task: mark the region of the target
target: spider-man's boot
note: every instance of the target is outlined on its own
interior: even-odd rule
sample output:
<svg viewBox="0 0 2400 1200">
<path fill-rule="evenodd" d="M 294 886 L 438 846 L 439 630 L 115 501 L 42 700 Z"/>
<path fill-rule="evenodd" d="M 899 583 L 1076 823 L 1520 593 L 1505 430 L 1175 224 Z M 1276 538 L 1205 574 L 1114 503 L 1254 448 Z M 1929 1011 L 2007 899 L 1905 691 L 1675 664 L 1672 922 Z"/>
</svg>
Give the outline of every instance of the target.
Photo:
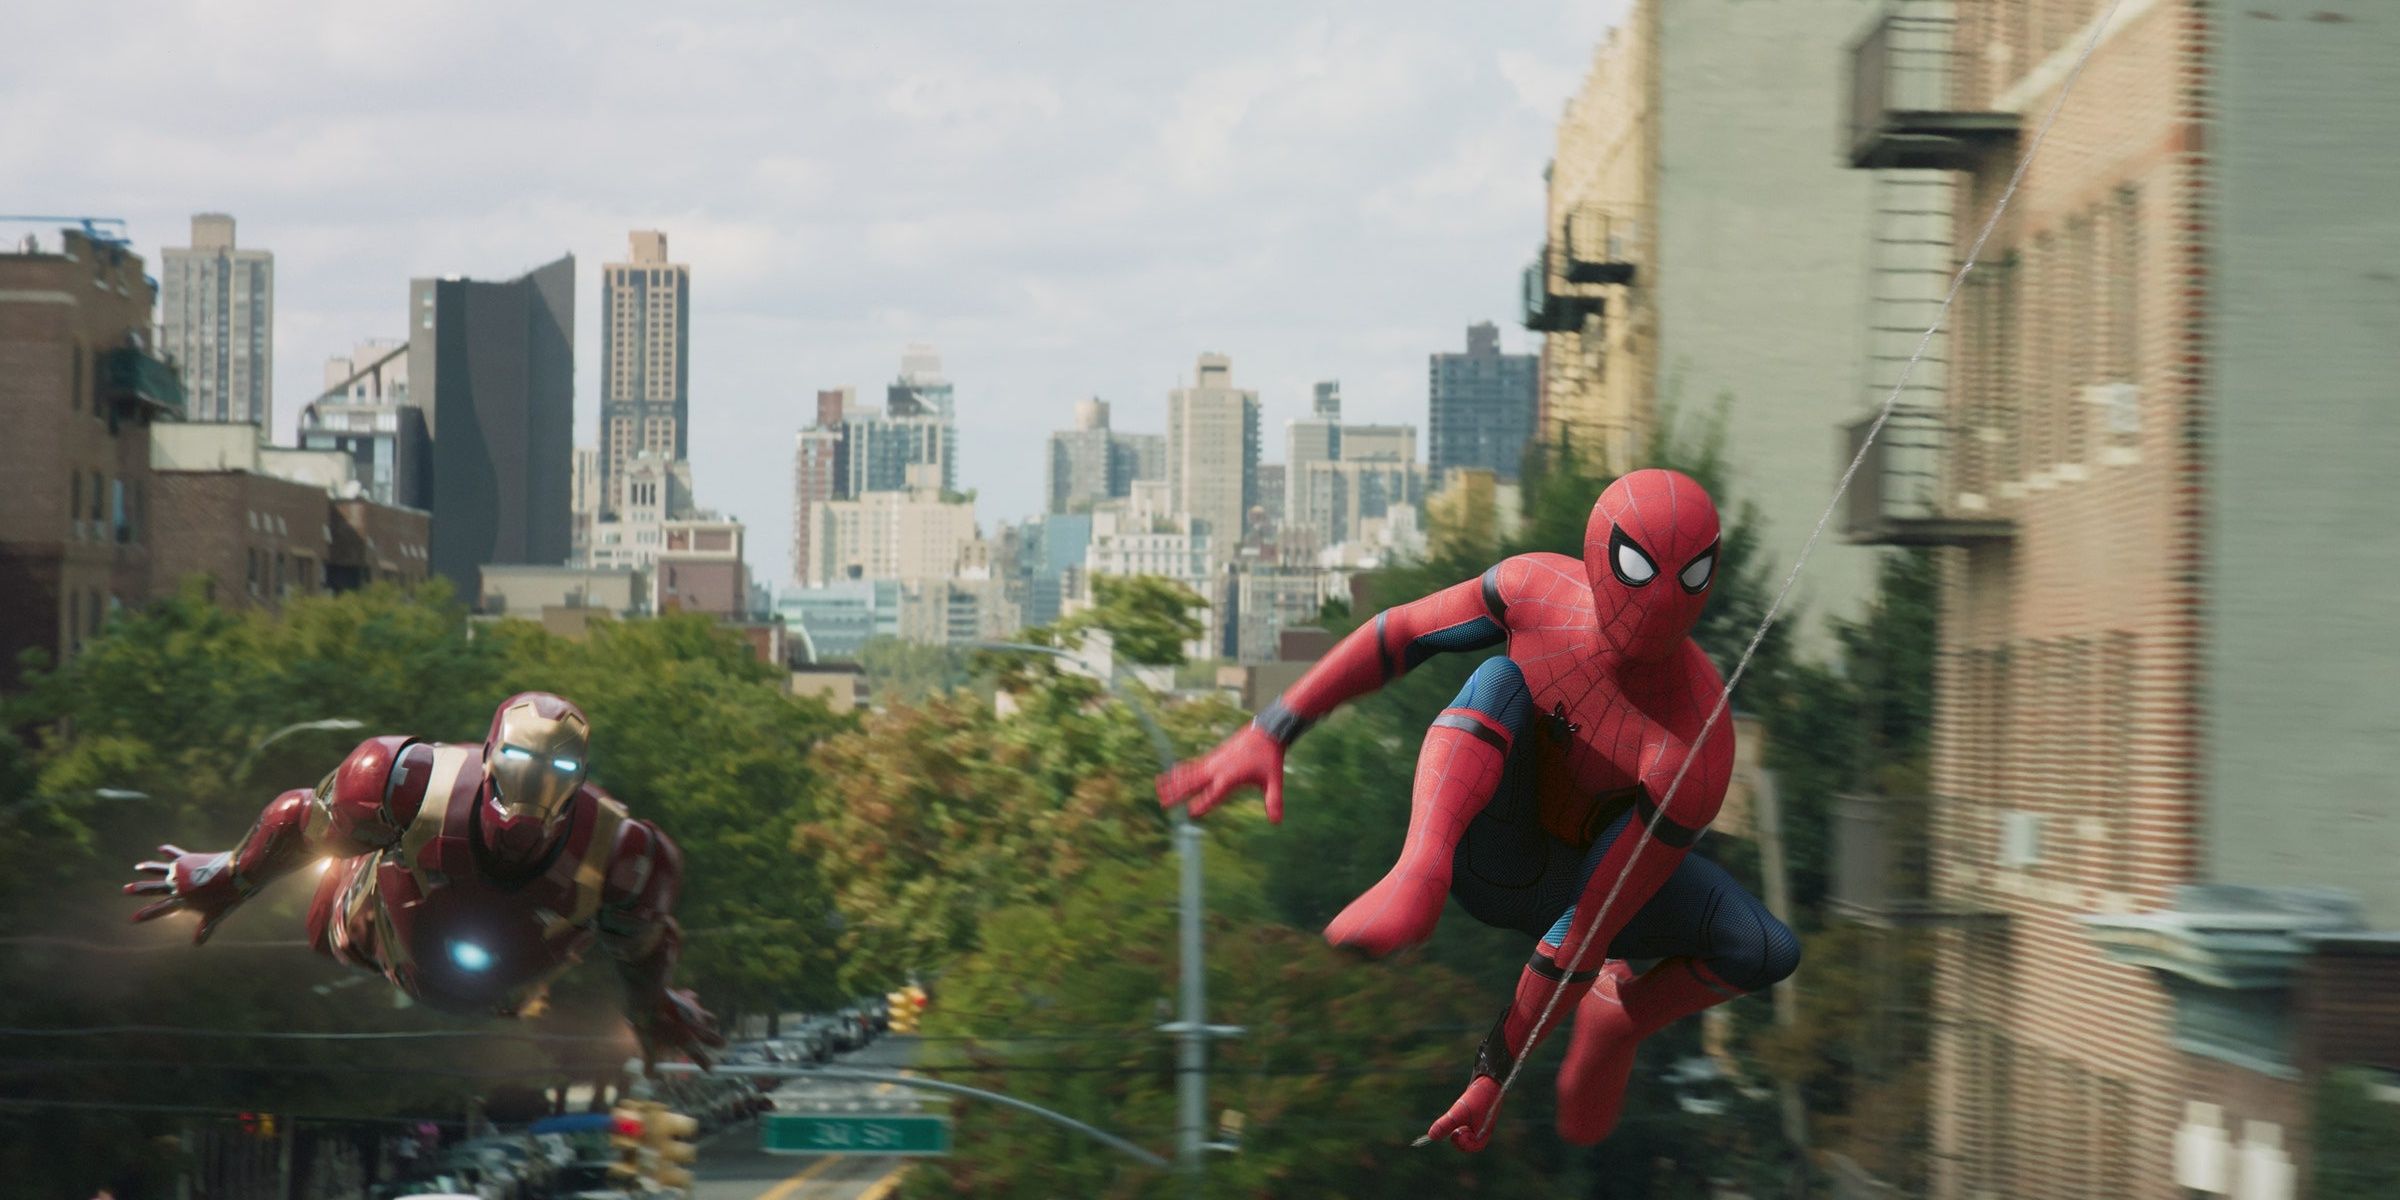
<svg viewBox="0 0 2400 1200">
<path fill-rule="evenodd" d="M 1492 797 L 1501 780 L 1508 753 L 1526 723 L 1530 700 L 1520 670 L 1506 658 L 1493 658 L 1480 667 L 1451 706 L 1435 719 L 1422 744 L 1414 782 L 1409 829 L 1399 859 L 1384 878 L 1344 909 L 1324 930 L 1329 943 L 1379 956 L 1424 941 L 1432 932 L 1449 892 L 1453 854 L 1466 829 Z"/>
<path fill-rule="evenodd" d="M 1606 1138 L 1617 1126 L 1639 1043 L 1678 1019 L 1744 994 L 1715 976 L 1695 958 L 1675 958 L 1662 961 L 1637 979 L 1622 960 L 1608 962 L 1597 982 L 1578 1005 L 1568 1052 L 1558 1078 L 1558 1129 L 1563 1139 L 1578 1145 L 1592 1145 Z"/>
</svg>

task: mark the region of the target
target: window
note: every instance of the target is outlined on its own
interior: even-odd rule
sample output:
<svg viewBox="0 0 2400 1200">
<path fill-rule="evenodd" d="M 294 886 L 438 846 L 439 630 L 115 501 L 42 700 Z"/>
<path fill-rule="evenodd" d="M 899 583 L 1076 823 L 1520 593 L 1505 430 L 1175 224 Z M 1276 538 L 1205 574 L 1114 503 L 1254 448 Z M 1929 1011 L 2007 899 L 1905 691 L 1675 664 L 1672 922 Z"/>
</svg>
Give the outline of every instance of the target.
<svg viewBox="0 0 2400 1200">
<path fill-rule="evenodd" d="M 83 525 L 81 513 L 82 493 L 82 476 L 79 468 L 71 469 L 69 508 L 71 535 L 74 540 L 81 540 L 83 532 Z"/>
<path fill-rule="evenodd" d="M 121 478 L 112 481 L 110 490 L 111 520 L 115 541 L 121 545 L 132 541 L 129 509 L 128 511 L 125 481 Z"/>
</svg>

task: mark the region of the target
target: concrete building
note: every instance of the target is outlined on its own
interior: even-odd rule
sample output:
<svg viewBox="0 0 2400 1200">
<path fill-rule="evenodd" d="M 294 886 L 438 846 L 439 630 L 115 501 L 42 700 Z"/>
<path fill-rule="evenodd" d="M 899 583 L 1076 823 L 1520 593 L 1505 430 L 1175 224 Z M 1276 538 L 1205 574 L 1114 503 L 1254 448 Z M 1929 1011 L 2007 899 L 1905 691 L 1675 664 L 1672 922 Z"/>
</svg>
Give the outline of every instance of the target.
<svg viewBox="0 0 2400 1200">
<path fill-rule="evenodd" d="M 648 568 L 666 550 L 668 526 L 681 522 L 715 522 L 713 514 L 701 514 L 695 506 L 689 462 L 668 459 L 659 453 L 644 451 L 623 463 L 612 481 L 617 493 L 603 508 L 614 515 L 594 522 L 584 565 L 603 568 L 624 567 Z"/>
<path fill-rule="evenodd" d="M 922 467 L 931 469 L 930 485 L 949 492 L 957 491 L 957 430 L 952 420 L 933 414 L 890 415 L 875 409 L 854 410 L 843 422 L 841 498 L 857 498 L 873 492 L 903 491 L 916 485 Z"/>
<path fill-rule="evenodd" d="M 1154 434 L 1126 434 L 1111 429 L 1109 405 L 1096 397 L 1078 403 L 1076 429 L 1051 434 L 1045 466 L 1047 511 L 1053 514 L 1087 512 L 1095 503 L 1126 497 L 1133 482 L 1163 478 L 1165 449 L 1163 436 Z"/>
<path fill-rule="evenodd" d="M 2387 612 L 2400 572 L 2389 475 L 2400 454 L 2391 378 L 2390 281 L 2400 274 L 2389 116 L 2400 104 L 2400 28 L 2387 21 L 2325 21 L 2321 5 L 2269 0 L 2238 13 L 2165 0 L 2124 6 L 2105 31 L 1952 312 L 1947 370 L 1905 395 L 1853 484 L 1841 531 L 1853 542 L 1937 547 L 1943 571 L 1931 799 L 1857 794 L 1837 821 L 1837 899 L 1860 921 L 1929 931 L 1935 968 L 1927 1029 L 1893 1013 L 1875 1040 L 1927 1044 L 1932 1108 L 1925 1195 L 2276 1199 L 2310 1194 L 2309 1165 L 2324 1153 L 2389 1157 L 2390 1143 L 2310 1126 L 2315 1088 L 2338 1065 L 2400 1071 L 2400 822 L 2392 818 L 2391 712 L 2400 711 L 2400 631 Z M 1981 227 L 2104 6 L 1901 6 L 1867 28 L 1848 60 L 1854 119 L 1840 143 L 1863 178 L 1937 200 L 1945 240 L 1918 270 L 1946 268 Z M 1894 206 L 1870 230 L 1879 243 L 1929 233 L 1921 206 Z M 1871 370 L 1914 314 L 1868 309 Z M 1862 399 L 1847 444 L 1863 442 Z"/>
<path fill-rule="evenodd" d="M 664 523 L 660 548 L 648 570 L 654 590 L 650 609 L 658 614 L 677 611 L 702 613 L 731 621 L 744 621 L 764 615 L 753 611 L 749 576 L 744 555 L 744 530 L 740 522 L 709 518 L 672 520 Z"/>
<path fill-rule="evenodd" d="M 599 448 L 602 504 L 613 502 L 612 477 L 637 453 L 659 454 L 675 460 L 688 460 L 690 266 L 668 261 L 667 234 L 657 231 L 630 232 L 630 261 L 604 264 L 602 284 L 602 387 Z"/>
<path fill-rule="evenodd" d="M 431 503 L 431 443 L 424 412 L 413 404 L 407 387 L 407 342 L 393 339 L 371 339 L 360 343 L 350 354 L 329 359 L 325 366 L 323 391 L 300 412 L 296 439 L 303 450 L 339 450 L 354 459 L 358 480 L 377 503 L 425 510 Z"/>
<path fill-rule="evenodd" d="M 1839 470 L 1823 430 L 1851 408 L 1861 381 L 1857 322 L 1878 269 L 1856 240 L 1879 203 L 1873 178 L 1843 169 L 1836 155 L 1846 45 L 1881 0 L 1793 0 L 1766 6 L 1734 0 L 1635 0 L 1624 23 L 1596 50 L 1587 80 L 1567 105 L 1548 177 L 1548 212 L 1540 253 L 1526 274 L 1524 322 L 1544 336 L 1541 436 L 1620 471 L 1645 466 L 1662 413 L 1674 411 L 1687 426 L 1723 410 L 1725 475 L 1760 515 L 1763 559 L 1778 571 L 1793 561 L 1832 494 Z M 1793 597 L 1809 618 L 1794 629 L 1804 649 L 1824 648 L 1824 616 L 1854 616 L 1872 584 L 1872 556 L 1821 544 Z"/>
<path fill-rule="evenodd" d="M 1498 327 L 1484 321 L 1467 328 L 1467 351 L 1429 355 L 1428 394 L 1429 474 L 1439 482 L 1455 469 L 1488 470 L 1501 482 L 1514 483 L 1519 479 L 1524 448 L 1535 438 L 1540 389 L 1539 355 L 1501 353 Z"/>
<path fill-rule="evenodd" d="M 1172 579 L 1207 597 L 1217 560 L 1212 547 L 1213 534 L 1195 517 L 1175 510 L 1164 481 L 1136 483 L 1128 500 L 1111 502 L 1094 509 L 1083 565 L 1084 577 L 1100 575 L 1157 575 Z"/>
<path fill-rule="evenodd" d="M 433 444 L 434 569 L 466 595 L 474 595 L 482 565 L 511 563 L 564 564 L 572 550 L 572 476 L 574 261 L 569 255 L 507 282 L 422 278 L 411 281 L 408 377 L 415 403 L 425 411 Z"/>
<path fill-rule="evenodd" d="M 1218 616 L 1216 656 L 1238 665 L 1275 661 L 1284 631 L 1318 627 L 1331 576 L 1312 568 L 1291 568 L 1238 563 L 1215 582 L 1213 612 Z"/>
<path fill-rule="evenodd" d="M 1339 381 L 1321 381 L 1315 385 L 1311 416 L 1286 423 L 1284 520 L 1310 527 L 1315 524 L 1307 507 L 1307 497 L 1298 492 L 1296 483 L 1307 479 L 1309 464 L 1339 460 L 1341 456 L 1341 396 Z"/>
<path fill-rule="evenodd" d="M 1381 522 L 1397 509 L 1417 510 L 1425 500 L 1425 472 L 1422 464 L 1409 460 L 1345 461 L 1311 463 L 1297 491 L 1307 497 L 1306 508 L 1312 522 L 1312 530 L 1320 546 L 1331 547 L 1365 538 L 1371 523 Z"/>
<path fill-rule="evenodd" d="M 274 261 L 271 251 L 236 246 L 234 217 L 207 212 L 192 217 L 190 246 L 165 248 L 162 265 L 159 348 L 182 372 L 191 420 L 253 423 L 263 436 L 271 436 L 273 416 Z"/>
<path fill-rule="evenodd" d="M 1229 561 L 1240 543 L 1249 511 L 1257 502 L 1257 468 L 1260 458 L 1258 393 L 1233 387 L 1229 357 L 1214 352 L 1199 355 L 1194 386 L 1174 389 L 1169 396 L 1166 481 L 1174 510 L 1203 523 L 1215 561 Z"/>
<path fill-rule="evenodd" d="M 567 566 L 589 566 L 595 528 L 602 510 L 600 458 L 597 448 L 578 446 L 573 451 L 570 481 L 571 547 Z"/>
<path fill-rule="evenodd" d="M 652 592 L 648 573 L 635 568 L 591 568 L 524 564 L 508 565 L 494 564 L 481 570 L 475 612 L 478 620 L 520 619 L 537 622 L 550 632 L 568 638 L 581 638 L 592 622 L 648 615 Z"/>
<path fill-rule="evenodd" d="M 46 251 L 37 236 L 0 255 L 0 428 L 0 480 L 0 656 L 0 690 L 16 686 L 20 653 L 35 648 L 60 663 L 98 632 L 107 611 L 150 595 L 154 543 L 150 442 L 153 422 L 178 419 L 183 413 L 184 391 L 176 373 L 150 348 L 154 294 L 141 258 L 120 244 L 68 230 Z"/>
<path fill-rule="evenodd" d="M 860 579 L 782 591 L 775 606 L 799 643 L 804 661 L 819 664 L 856 662 L 866 642 L 879 637 L 897 637 L 900 632 L 903 585 L 897 580 Z"/>
<path fill-rule="evenodd" d="M 910 491 L 879 491 L 816 506 L 809 580 L 812 587 L 847 580 L 899 580 L 910 583 L 951 578 L 957 570 L 962 549 L 977 539 L 973 504 L 947 498 L 935 488 L 921 487 Z"/>
</svg>

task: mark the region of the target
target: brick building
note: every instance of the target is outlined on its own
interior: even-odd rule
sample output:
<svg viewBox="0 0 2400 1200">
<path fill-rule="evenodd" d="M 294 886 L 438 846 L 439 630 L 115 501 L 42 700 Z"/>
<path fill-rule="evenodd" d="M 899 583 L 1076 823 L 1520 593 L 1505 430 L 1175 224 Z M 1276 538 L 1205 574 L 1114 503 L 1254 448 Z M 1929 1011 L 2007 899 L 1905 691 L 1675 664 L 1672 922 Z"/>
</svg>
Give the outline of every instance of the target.
<svg viewBox="0 0 2400 1200">
<path fill-rule="evenodd" d="M 0 689 L 16 683 L 20 653 L 40 649 L 56 663 L 97 633 L 108 610 L 147 597 L 155 536 L 150 517 L 165 507 L 150 487 L 150 428 L 156 419 L 180 417 L 184 398 L 177 375 L 149 349 L 154 293 L 140 258 L 121 244 L 67 231 L 52 253 L 30 238 L 13 252 L 0 254 L 0 429 L 0 578 Z"/>
<path fill-rule="evenodd" d="M 2400 909 L 2389 714 L 2400 707 L 2400 629 L 2386 611 L 2400 568 L 2388 472 L 2400 456 L 2390 379 L 2390 280 L 2400 277 L 2388 116 L 2400 102 L 2400 23 L 2357 4 L 2124 0 L 1995 231 L 1924 376 L 1906 390 L 1852 490 L 1843 529 L 1854 543 L 1939 546 L 1944 570 L 1931 800 L 1854 796 L 1837 822 L 1837 895 L 1854 914 L 1932 939 L 1928 1195 L 2278 1199 L 2305 1193 L 2310 1089 L 2335 1064 L 2400 1069 L 2400 997 L 2389 989 Z M 1880 176 L 1873 253 L 1930 243 L 1932 261 L 1883 259 L 1867 337 L 1870 373 L 1888 368 L 1929 319 L 1958 255 L 1984 223 L 2107 4 L 2000 0 L 1979 5 L 1897 4 L 1853 46 L 1847 156 Z M 1880 868 L 1913 860 L 1898 831 L 1924 824 L 1924 884 Z"/>
</svg>

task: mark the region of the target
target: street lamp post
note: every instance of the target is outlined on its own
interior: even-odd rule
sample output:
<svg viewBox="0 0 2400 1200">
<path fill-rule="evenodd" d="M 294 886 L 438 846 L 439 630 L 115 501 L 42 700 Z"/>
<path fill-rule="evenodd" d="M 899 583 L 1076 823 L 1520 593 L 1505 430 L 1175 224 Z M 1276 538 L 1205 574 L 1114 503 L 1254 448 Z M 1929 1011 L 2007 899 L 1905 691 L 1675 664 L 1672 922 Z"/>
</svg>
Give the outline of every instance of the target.
<svg viewBox="0 0 2400 1200">
<path fill-rule="evenodd" d="M 1205 967 L 1202 929 L 1203 897 L 1201 832 L 1186 810 L 1178 806 L 1172 817 L 1180 870 L 1178 911 L 1180 992 L 1178 1019 L 1159 1028 L 1176 1038 L 1178 1050 L 1178 1170 L 1185 1175 L 1190 1195 L 1201 1195 L 1206 1153 L 1213 1147 L 1208 1138 L 1206 1077 L 1208 1039 L 1240 1034 L 1239 1026 L 1209 1026 L 1205 1020 Z M 1177 763 L 1172 746 L 1146 705 L 1127 687 L 1112 657 L 1103 685 L 1132 709 L 1150 741 L 1163 773 Z M 1064 649 L 1027 643 L 974 642 L 974 649 L 1040 654 L 1073 662 L 1081 662 Z"/>
<path fill-rule="evenodd" d="M 232 782 L 237 786 L 246 780 L 251 767 L 259 755 L 270 745 L 292 734 L 314 731 L 344 731 L 362 729 L 365 723 L 351 718 L 325 718 L 291 724 L 272 732 L 251 747 L 240 762 L 232 776 Z"/>
</svg>

